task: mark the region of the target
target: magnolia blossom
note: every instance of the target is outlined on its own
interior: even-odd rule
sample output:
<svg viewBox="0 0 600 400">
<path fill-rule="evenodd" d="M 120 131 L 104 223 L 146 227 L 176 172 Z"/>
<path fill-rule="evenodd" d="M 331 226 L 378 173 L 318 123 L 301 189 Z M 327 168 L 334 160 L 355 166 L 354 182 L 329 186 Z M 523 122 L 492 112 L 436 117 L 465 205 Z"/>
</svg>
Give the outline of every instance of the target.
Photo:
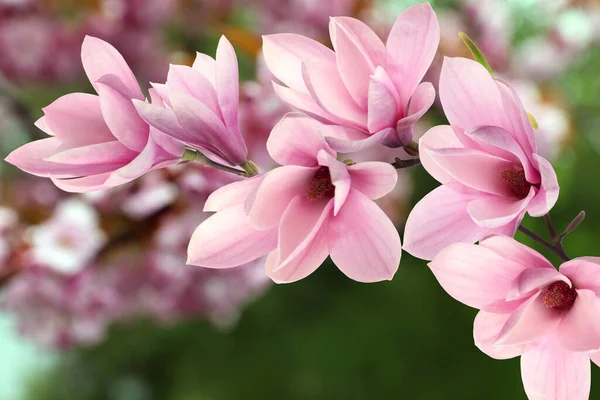
<svg viewBox="0 0 600 400">
<path fill-rule="evenodd" d="M 414 208 L 407 221 L 405 235 L 405 250 L 417 257 L 430 260 L 447 245 L 458 242 L 475 242 L 493 233 L 513 236 L 526 212 L 535 217 L 543 216 L 552 208 L 558 198 L 559 188 L 556 175 L 550 163 L 538 154 L 535 136 L 527 115 L 517 95 L 505 82 L 496 80 L 477 62 L 462 58 L 445 58 L 440 80 L 440 95 L 443 107 L 451 126 L 438 126 L 431 129 L 422 137 L 419 144 L 420 158 L 426 170 L 443 185 L 424 197 Z"/>
<path fill-rule="evenodd" d="M 30 228 L 28 232 L 31 248 L 30 253 L 32 262 L 46 266 L 60 273 L 68 275 L 80 272 L 95 255 L 105 242 L 107 238 L 99 226 L 99 219 L 95 209 L 88 204 L 78 199 L 71 199 L 60 204 L 51 218 L 42 224 Z"/>
<path fill-rule="evenodd" d="M 268 35 L 264 37 L 263 52 L 267 65 L 276 78 L 286 86 L 274 83 L 275 90 L 284 102 L 325 123 L 343 126 L 348 129 L 344 137 L 327 139 L 332 148 L 341 152 L 351 152 L 379 143 L 392 147 L 401 147 L 411 142 L 414 123 L 422 117 L 434 101 L 435 91 L 430 83 L 420 83 L 435 55 L 440 36 L 439 26 L 434 12 L 428 4 L 421 4 L 408 9 L 399 16 L 389 35 L 386 44 L 367 26 L 359 20 L 346 17 L 335 17 L 330 20 L 330 34 L 335 52 L 315 41 L 299 35 L 291 34 Z"/>
<path fill-rule="evenodd" d="M 240 165 L 246 161 L 247 149 L 239 129 L 238 120 L 239 87 L 237 58 L 234 49 L 228 40 L 223 35 L 219 43 L 215 60 L 204 54 L 198 53 L 193 66 L 171 65 L 166 84 L 153 84 L 156 94 L 151 105 L 134 98 L 134 103 L 141 116 L 150 124 L 183 143 L 209 152 L 220 159 L 232 165 Z"/>
<path fill-rule="evenodd" d="M 44 109 L 44 116 L 37 121 L 36 126 L 53 137 L 29 143 L 12 152 L 5 160 L 28 173 L 44 177 L 50 177 L 59 188 L 72 192 L 85 192 L 110 188 L 130 181 L 151 170 L 178 162 L 184 150 L 183 146 L 161 132 L 149 126 L 138 114 L 130 99 L 144 100 L 144 97 L 135 77 L 123 58 L 111 45 L 99 39 L 87 36 L 82 47 L 82 62 L 88 77 L 99 96 L 81 93 L 74 93 L 63 96 Z"/>
<path fill-rule="evenodd" d="M 397 179 L 396 171 L 389 163 L 367 162 L 348 166 L 335 158 L 336 154 L 321 136 L 339 128 L 332 126 L 325 126 L 301 114 L 288 114 L 273 130 L 266 146 L 273 160 L 283 165 L 263 175 L 225 186 L 212 194 L 205 204 L 205 210 L 218 212 L 200 225 L 192 237 L 188 250 L 188 264 L 214 268 L 230 268 L 246 263 L 269 253 L 265 268 L 267 273 L 275 282 L 284 283 L 296 281 L 309 275 L 321 265 L 329 255 L 340 270 L 352 279 L 363 282 L 373 282 L 392 278 L 400 261 L 401 245 L 398 233 L 387 216 L 372 200 L 382 197 L 394 189 Z"/>
<path fill-rule="evenodd" d="M 475 319 L 474 330 L 475 344 L 486 354 L 497 359 L 506 359 L 521 356 L 522 377 L 526 393 L 531 400 L 566 399 L 572 400 L 587 399 L 590 391 L 590 358 L 596 363 L 600 362 L 600 356 L 596 352 L 600 347 L 600 258 L 588 257 L 577 258 L 562 264 L 559 272 L 540 254 L 508 237 L 494 236 L 483 241 L 478 245 L 459 243 L 450 246 L 439 253 L 429 265 L 442 287 L 453 297 L 464 304 L 481 310 Z"/>
</svg>

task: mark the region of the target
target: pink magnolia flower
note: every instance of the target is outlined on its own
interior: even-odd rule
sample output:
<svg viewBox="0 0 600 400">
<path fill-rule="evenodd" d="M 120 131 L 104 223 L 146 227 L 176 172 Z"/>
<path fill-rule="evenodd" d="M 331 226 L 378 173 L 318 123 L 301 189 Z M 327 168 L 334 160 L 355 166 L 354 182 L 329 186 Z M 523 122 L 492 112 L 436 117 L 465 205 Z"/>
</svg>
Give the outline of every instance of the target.
<svg viewBox="0 0 600 400">
<path fill-rule="evenodd" d="M 407 221 L 405 235 L 405 249 L 414 256 L 431 260 L 440 250 L 455 242 L 475 242 L 491 234 L 502 234 L 513 236 L 526 212 L 536 217 L 546 214 L 558 199 L 559 187 L 554 169 L 546 159 L 538 155 L 536 139 L 527 115 L 518 97 L 507 83 L 494 79 L 478 62 L 462 58 L 445 58 L 440 80 L 440 95 L 443 107 L 451 126 L 438 126 L 431 129 L 421 138 L 419 145 L 421 161 L 426 170 L 443 185 L 426 196 L 415 206 Z"/>
<path fill-rule="evenodd" d="M 102 40 L 87 36 L 82 47 L 82 59 L 84 68 L 98 95 L 74 93 L 63 96 L 44 109 L 44 115 L 35 125 L 53 137 L 29 143 L 12 152 L 5 160 L 28 173 L 44 177 L 50 177 L 59 188 L 72 192 L 84 192 L 105 189 L 128 182 L 151 170 L 176 163 L 184 151 L 183 146 L 147 124 L 138 114 L 130 100 L 145 98 L 132 72 L 116 49 Z"/>
<path fill-rule="evenodd" d="M 231 165 L 239 165 L 246 161 L 247 148 L 239 129 L 238 120 L 239 87 L 238 66 L 235 52 L 229 41 L 223 35 L 218 44 L 216 60 L 204 54 L 198 53 L 193 66 L 171 65 L 166 84 L 152 84 L 160 98 L 154 99 L 152 104 L 146 103 L 137 99 L 133 101 L 141 116 L 150 124 L 183 143 L 209 152 Z"/>
<path fill-rule="evenodd" d="M 191 239 L 188 250 L 188 264 L 214 268 L 230 268 L 249 262 L 269 253 L 265 268 L 267 273 L 275 282 L 284 283 L 296 281 L 309 275 L 330 256 L 343 273 L 352 279 L 363 282 L 373 282 L 392 278 L 400 261 L 401 245 L 398 233 L 385 213 L 372 201 L 389 193 L 396 185 L 397 173 L 391 165 L 378 162 L 366 162 L 349 166 L 336 160 L 336 154 L 321 136 L 340 128 L 333 126 L 325 126 L 301 114 L 288 114 L 274 129 L 267 143 L 268 151 L 275 161 L 283 165 L 263 175 L 228 185 L 214 192 L 205 203 L 205 210 L 217 212 L 198 227 Z"/>
<path fill-rule="evenodd" d="M 480 309 L 474 324 L 474 339 L 477 347 L 492 358 L 505 359 L 521 356 L 521 372 L 526 393 L 531 400 L 567 399 L 572 400 L 587 399 L 590 391 L 590 358 L 596 363 L 600 363 L 600 356 L 597 352 L 600 346 L 600 258 L 583 257 L 561 264 L 559 273 L 542 255 L 506 236 L 494 236 L 483 241 L 478 245 L 459 243 L 450 246 L 439 253 L 429 265 L 441 285 L 452 297 L 469 306 Z"/>
<path fill-rule="evenodd" d="M 413 124 L 422 117 L 434 101 L 435 91 L 430 83 L 420 83 L 435 55 L 440 35 L 437 19 L 429 4 L 422 4 L 409 8 L 400 15 L 392 29 L 385 45 L 371 29 L 359 20 L 347 17 L 335 17 L 330 20 L 330 34 L 335 52 L 315 41 L 296 34 L 281 34 L 264 36 L 263 53 L 268 67 L 274 75 L 284 86 L 274 82 L 275 90 L 282 100 L 291 106 L 327 124 L 339 125 L 350 129 L 340 137 L 328 138 L 328 143 L 336 150 L 342 152 L 356 151 L 378 143 L 393 147 L 401 147 L 411 142 Z"/>
</svg>

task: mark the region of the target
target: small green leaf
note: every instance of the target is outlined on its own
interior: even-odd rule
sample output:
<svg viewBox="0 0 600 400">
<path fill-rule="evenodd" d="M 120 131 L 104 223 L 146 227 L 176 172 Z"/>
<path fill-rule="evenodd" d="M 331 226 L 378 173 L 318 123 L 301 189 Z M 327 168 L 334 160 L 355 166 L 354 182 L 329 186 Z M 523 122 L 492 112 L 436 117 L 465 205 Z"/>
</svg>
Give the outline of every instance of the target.
<svg viewBox="0 0 600 400">
<path fill-rule="evenodd" d="M 463 32 L 459 32 L 459 36 L 463 41 L 472 54 L 475 60 L 485 67 L 492 77 L 495 76 L 492 69 L 485 57 L 481 51 L 473 41 Z"/>
<path fill-rule="evenodd" d="M 528 112 L 527 111 L 528 118 L 532 126 L 536 131 L 539 127 L 539 125 L 536 120 L 534 116 Z"/>
</svg>

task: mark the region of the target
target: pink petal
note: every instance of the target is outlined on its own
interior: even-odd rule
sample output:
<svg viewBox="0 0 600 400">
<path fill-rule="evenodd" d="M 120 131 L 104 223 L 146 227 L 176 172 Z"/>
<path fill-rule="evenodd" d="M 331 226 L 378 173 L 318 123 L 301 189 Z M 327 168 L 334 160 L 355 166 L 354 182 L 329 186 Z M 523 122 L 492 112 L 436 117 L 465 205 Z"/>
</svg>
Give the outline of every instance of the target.
<svg viewBox="0 0 600 400">
<path fill-rule="evenodd" d="M 517 219 L 530 202 L 535 195 L 535 191 L 532 187 L 528 196 L 521 200 L 510 197 L 504 197 L 493 195 L 483 195 L 474 200 L 467 205 L 467 212 L 479 226 L 492 229 L 501 227 L 506 225 Z"/>
<path fill-rule="evenodd" d="M 384 143 L 390 147 L 400 147 L 409 143 L 413 138 L 413 128 L 416 122 L 418 122 L 429 109 L 435 100 L 435 90 L 432 84 L 428 82 L 419 84 L 410 99 L 409 106 L 406 117 L 402 118 L 396 125 L 397 135 L 397 140 L 393 143 Z"/>
<path fill-rule="evenodd" d="M 166 84 L 169 91 L 175 91 L 187 94 L 200 100 L 212 110 L 218 117 L 222 118 L 222 114 L 217 97 L 217 92 L 209 80 L 200 72 L 190 67 L 182 65 L 170 65 L 169 71 Z"/>
<path fill-rule="evenodd" d="M 273 160 L 282 165 L 297 165 L 311 167 L 317 166 L 317 155 L 321 149 L 333 156 L 336 155 L 326 142 L 320 133 L 321 129 L 325 127 L 316 121 L 300 113 L 289 113 L 274 127 L 267 141 L 267 149 Z"/>
<path fill-rule="evenodd" d="M 203 211 L 208 212 L 215 212 L 222 211 L 230 207 L 240 204 L 244 204 L 249 195 L 255 190 L 262 180 L 262 176 L 259 175 L 254 177 L 231 183 L 218 189 L 212 193 L 210 195 L 205 202 Z"/>
<path fill-rule="evenodd" d="M 474 322 L 474 337 L 475 345 L 483 352 L 492 358 L 501 360 L 513 358 L 522 354 L 523 350 L 523 345 L 511 346 L 495 346 L 494 344 L 502 328 L 511 314 L 497 314 L 484 311 L 480 311 L 477 315 Z"/>
<path fill-rule="evenodd" d="M 338 70 L 343 81 L 354 101 L 363 109 L 367 109 L 367 93 L 369 89 L 369 77 L 378 66 L 385 67 L 386 48 L 379 38 L 367 25 L 356 19 L 348 17 L 335 17 L 330 20 L 329 28 L 333 46 L 335 50 Z"/>
<path fill-rule="evenodd" d="M 114 74 L 124 83 L 127 90 L 126 94 L 129 98 L 143 100 L 144 97 L 137 81 L 133 73 L 120 53 L 110 44 L 100 39 L 90 36 L 86 36 L 83 42 L 81 54 L 83 66 L 88 78 L 98 92 L 98 86 L 97 81 L 103 76 L 109 74 Z"/>
<path fill-rule="evenodd" d="M 185 151 L 185 147 L 182 143 L 163 132 L 152 126 L 150 128 L 150 134 L 154 139 L 157 145 L 176 158 L 181 158 L 181 157 Z"/>
<path fill-rule="evenodd" d="M 62 179 L 52 178 L 53 183 L 60 189 L 72 193 L 85 193 L 109 189 L 113 186 L 105 184 L 111 173 L 111 172 L 87 176 L 81 178 L 67 179 Z"/>
<path fill-rule="evenodd" d="M 119 85 L 117 76 L 103 76 L 96 84 L 97 90 L 100 96 L 100 102 L 103 116 L 106 123 L 114 136 L 126 146 L 135 151 L 141 151 L 144 147 L 148 140 L 149 128 L 147 124 L 138 114 L 130 98 L 126 96 L 120 91 L 115 88 Z"/>
<path fill-rule="evenodd" d="M 468 243 L 456 243 L 445 248 L 430 262 L 429 266 L 439 282 L 449 295 L 457 300 L 471 307 L 493 312 L 511 312 L 519 303 L 505 303 L 505 297 L 511 286 L 513 281 L 525 268 L 519 264 L 503 258 L 487 248 Z"/>
<path fill-rule="evenodd" d="M 251 226 L 245 212 L 243 205 L 239 205 L 228 208 L 213 215 L 206 220 L 195 230 L 189 243 L 187 264 L 211 268 L 226 268 L 235 267 L 252 261 L 266 254 L 275 248 L 277 244 L 277 229 L 257 230 Z"/>
<path fill-rule="evenodd" d="M 171 102 L 169 96 L 170 90 L 167 86 L 166 84 L 162 84 L 150 82 L 152 86 L 152 90 L 160 97 L 163 103 L 163 105 L 167 105 L 168 107 L 172 107 Z M 160 105 L 158 103 L 154 105 Z M 136 102 L 135 98 L 133 101 Z"/>
<path fill-rule="evenodd" d="M 428 155 L 445 173 L 456 181 L 472 189 L 502 196 L 512 197 L 514 196 L 509 187 L 504 181 L 500 174 L 502 170 L 513 168 L 514 164 L 495 156 L 480 151 L 467 148 L 459 148 L 429 149 L 425 147 L 425 151 Z"/>
<path fill-rule="evenodd" d="M 512 124 L 505 113 L 501 94 L 498 86 L 486 69 L 476 61 L 463 58 L 449 58 L 445 57 L 440 78 L 439 88 L 440 98 L 447 118 L 462 140 L 469 141 L 463 134 L 466 130 L 482 126 L 498 126 L 511 133 Z"/>
<path fill-rule="evenodd" d="M 332 183 L 335 187 L 334 208 L 334 216 L 338 214 L 340 209 L 344 204 L 350 191 L 351 183 L 350 175 L 346 165 L 338 161 L 324 150 L 320 150 L 318 156 L 319 165 L 328 167 Z"/>
<path fill-rule="evenodd" d="M 561 281 L 571 285 L 571 281 L 553 268 L 541 268 L 531 267 L 522 259 L 520 263 L 528 268 L 523 271 L 514 280 L 506 296 L 506 300 L 516 300 L 526 297 L 530 297 L 540 290 L 544 289 L 548 285 L 554 282 Z"/>
<path fill-rule="evenodd" d="M 508 346 L 531 343 L 546 336 L 557 327 L 563 317 L 564 313 L 553 309 L 547 308 L 544 304 L 542 297 L 542 291 L 532 296 L 519 306 L 512 314 L 502 329 L 496 342 L 497 345 Z"/>
<path fill-rule="evenodd" d="M 526 394 L 530 400 L 587 400 L 589 396 L 591 383 L 591 375 L 589 357 L 585 352 L 572 352 L 564 348 L 554 340 L 550 339 L 525 351 L 521 357 L 521 374 Z"/>
<path fill-rule="evenodd" d="M 263 36 L 263 45 L 262 49 L 265 62 L 272 74 L 280 81 L 290 88 L 303 93 L 309 94 L 302 76 L 302 62 L 305 60 L 319 60 L 335 68 L 336 63 L 335 58 L 335 52 L 316 41 L 300 35 L 287 34 L 279 34 Z"/>
<path fill-rule="evenodd" d="M 104 164 L 126 164 L 138 155 L 137 153 L 124 146 L 121 142 L 115 140 L 110 142 L 94 144 L 86 146 L 78 147 L 55 153 L 44 159 L 47 161 L 66 164 L 77 165 Z"/>
<path fill-rule="evenodd" d="M 188 143 L 192 144 L 199 141 L 199 139 L 184 129 L 179 122 L 175 114 L 172 110 L 163 107 L 137 100 L 133 100 L 133 103 L 139 115 L 150 125 L 164 133 L 184 143 Z"/>
<path fill-rule="evenodd" d="M 367 121 L 367 115 L 366 110 L 361 109 L 351 97 L 342 80 L 336 67 L 320 60 L 305 60 L 302 65 L 302 76 L 309 93 L 317 103 L 325 110 L 357 125 L 366 127 Z"/>
<path fill-rule="evenodd" d="M 422 165 L 431 176 L 442 184 L 454 182 L 454 178 L 446 172 L 446 170 L 439 165 L 434 160 L 426 149 L 460 148 L 464 148 L 464 146 L 457 137 L 452 128 L 447 125 L 440 125 L 430 129 L 419 139 L 420 158 Z"/>
<path fill-rule="evenodd" d="M 238 120 L 239 86 L 238 64 L 236 54 L 234 48 L 225 36 L 221 36 L 217 49 L 216 56 L 216 86 L 218 101 L 221 108 L 224 121 L 227 128 L 234 136 L 240 136 Z M 242 139 L 238 145 L 245 144 Z"/>
<path fill-rule="evenodd" d="M 425 3 L 408 8 L 400 15 L 393 26 L 386 43 L 387 53 L 387 64 L 386 69 L 395 83 L 402 100 L 401 104 L 405 107 L 417 86 L 422 79 L 431 64 L 436 53 L 440 38 L 440 28 L 435 13 L 429 4 Z"/>
<path fill-rule="evenodd" d="M 330 124 L 336 124 L 360 128 L 357 124 L 334 115 L 325 110 L 312 98 L 310 94 L 306 94 L 301 92 L 290 89 L 273 82 L 274 91 L 283 102 L 311 117 L 323 123 Z"/>
<path fill-rule="evenodd" d="M 209 81 L 214 88 L 216 88 L 216 60 L 207 55 L 197 52 L 195 60 L 192 66 L 193 69 L 202 73 L 205 78 Z"/>
<path fill-rule="evenodd" d="M 282 217 L 279 228 L 278 247 L 274 255 L 270 255 L 266 267 L 267 273 L 276 283 L 290 283 L 304 278 L 316 270 L 325 260 L 328 254 L 327 235 L 327 222 L 331 214 L 332 206 L 332 201 L 312 201 L 301 195 L 292 200 Z"/>
<path fill-rule="evenodd" d="M 533 154 L 534 162 L 541 175 L 541 182 L 540 189 L 537 194 L 531 202 L 527 209 L 529 214 L 534 217 L 540 217 L 548 213 L 557 202 L 559 194 L 559 186 L 556 174 L 551 164 L 545 159 L 537 154 Z"/>
<path fill-rule="evenodd" d="M 577 297 L 573 305 L 566 313 L 557 329 L 557 336 L 562 345 L 567 349 L 573 351 L 587 351 L 600 349 L 600 300 L 593 291 L 584 289 L 577 288 Z"/>
<path fill-rule="evenodd" d="M 540 179 L 539 172 L 533 166 L 518 143 L 510 133 L 500 127 L 490 126 L 483 126 L 464 132 L 468 137 L 472 139 L 483 149 L 489 153 L 505 159 L 523 167 L 527 181 L 534 184 L 540 183 Z"/>
<path fill-rule="evenodd" d="M 572 281 L 574 286 L 579 289 L 587 289 L 593 291 L 598 295 L 600 295 L 600 258 L 594 257 L 580 257 L 564 263 L 560 267 L 560 272 L 566 276 Z"/>
<path fill-rule="evenodd" d="M 131 181 L 150 171 L 158 158 L 158 147 L 152 138 L 150 136 L 147 143 L 141 152 L 134 159 L 124 166 L 114 171 L 107 180 L 105 184 L 112 186 L 117 186 Z"/>
<path fill-rule="evenodd" d="M 9 163 L 28 173 L 42 177 L 69 178 L 80 177 L 86 175 L 97 174 L 111 171 L 120 166 L 112 164 L 87 164 L 81 165 L 61 164 L 44 160 L 53 155 L 62 144 L 59 139 L 52 137 L 31 142 L 24 145 L 15 150 L 8 155 L 5 160 Z"/>
<path fill-rule="evenodd" d="M 374 134 L 353 140 L 354 139 L 346 139 L 338 137 L 327 137 L 325 138 L 330 147 L 334 150 L 341 153 L 353 153 L 358 152 L 382 143 L 388 138 L 395 135 L 395 130 L 392 128 L 388 128 Z"/>
<path fill-rule="evenodd" d="M 478 226 L 467 213 L 466 206 L 474 199 L 473 195 L 454 190 L 446 186 L 442 186 L 437 188 L 420 200 L 409 215 L 406 224 L 404 236 L 404 250 L 421 259 L 431 260 L 443 249 L 451 244 L 459 242 L 474 243 L 488 234 L 489 230 Z"/>
<path fill-rule="evenodd" d="M 55 135 L 63 140 L 73 144 L 89 144 L 105 142 L 115 140 L 115 138 L 106 124 L 101 110 L 99 97 L 94 95 L 79 93 L 71 93 L 59 98 L 43 109 L 45 115 L 44 120 L 47 129 L 39 128 L 45 131 L 50 130 L 52 135 Z M 85 135 L 81 134 L 85 131 Z"/>
<path fill-rule="evenodd" d="M 332 218 L 329 223 L 328 240 L 331 258 L 341 271 L 351 279 L 361 282 L 376 282 L 384 280 L 391 280 L 398 268 L 401 256 L 401 244 L 399 235 L 393 224 L 384 212 L 371 200 L 363 194 L 355 190 L 351 190 L 344 206 L 336 217 Z"/>
<path fill-rule="evenodd" d="M 493 251 L 505 259 L 519 263 L 527 268 L 545 268 L 555 270 L 553 265 L 542 255 L 529 247 L 522 244 L 510 237 L 498 235 L 487 238 L 479 243 L 480 246 L 485 247 Z"/>
<path fill-rule="evenodd" d="M 398 173 L 392 165 L 381 162 L 362 162 L 348 167 L 348 171 L 350 175 L 353 189 L 358 190 L 369 198 L 373 200 L 379 199 L 389 193 L 395 188 L 398 178 Z"/>
<path fill-rule="evenodd" d="M 592 352 L 588 353 L 589 356 L 591 360 L 592 361 L 598 366 L 600 366 L 600 351 L 595 351 L 597 352 Z"/>
<path fill-rule="evenodd" d="M 246 207 L 249 218 L 253 226 L 260 229 L 265 229 L 270 228 L 278 224 L 285 210 L 293 198 L 299 195 L 307 196 L 309 186 L 317 169 L 299 166 L 284 166 L 275 169 L 265 174 L 261 183 L 253 194 L 249 196 L 246 202 Z"/>
<path fill-rule="evenodd" d="M 399 108 L 400 110 L 399 98 L 395 88 L 388 75 L 382 67 L 377 67 L 376 71 L 370 78 L 370 83 L 368 83 L 368 113 L 367 124 L 369 132 L 374 133 L 386 128 L 395 127 L 399 117 Z"/>
<path fill-rule="evenodd" d="M 536 138 L 528 116 L 517 94 L 511 86 L 506 82 L 496 78 L 496 83 L 499 89 L 502 99 L 504 109 L 511 124 L 512 128 L 508 130 L 515 138 L 520 145 L 528 155 L 537 152 Z"/>
</svg>

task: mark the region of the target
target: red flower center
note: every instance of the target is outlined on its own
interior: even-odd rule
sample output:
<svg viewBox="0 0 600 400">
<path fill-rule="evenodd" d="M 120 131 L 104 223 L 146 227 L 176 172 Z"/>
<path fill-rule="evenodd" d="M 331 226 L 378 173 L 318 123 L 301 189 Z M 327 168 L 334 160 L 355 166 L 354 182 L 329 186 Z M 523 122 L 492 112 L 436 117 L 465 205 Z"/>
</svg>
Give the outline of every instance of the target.
<svg viewBox="0 0 600 400">
<path fill-rule="evenodd" d="M 505 169 L 500 172 L 500 175 L 503 180 L 517 198 L 522 199 L 526 198 L 529 192 L 532 185 L 526 180 L 524 169 L 520 167 L 514 166 L 514 167 Z"/>
<path fill-rule="evenodd" d="M 310 184 L 307 195 L 307 199 L 312 200 L 320 200 L 326 198 L 333 198 L 335 193 L 335 187 L 332 183 L 329 168 L 322 165 L 316 172 Z"/>
<path fill-rule="evenodd" d="M 567 310 L 572 306 L 577 296 L 577 293 L 574 287 L 570 287 L 565 281 L 557 281 L 548 286 L 542 294 L 544 303 L 547 308 L 562 310 Z"/>
</svg>

